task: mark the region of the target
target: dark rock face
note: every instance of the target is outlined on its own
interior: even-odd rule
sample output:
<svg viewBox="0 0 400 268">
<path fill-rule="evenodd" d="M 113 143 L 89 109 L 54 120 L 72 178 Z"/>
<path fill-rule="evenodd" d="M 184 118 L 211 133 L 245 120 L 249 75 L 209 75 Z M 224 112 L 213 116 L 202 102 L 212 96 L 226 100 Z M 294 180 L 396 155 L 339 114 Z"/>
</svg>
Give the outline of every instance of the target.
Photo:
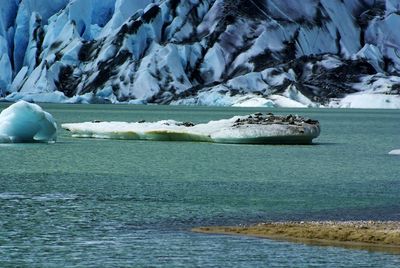
<svg viewBox="0 0 400 268">
<path fill-rule="evenodd" d="M 60 69 L 57 86 L 59 90 L 60 91 L 64 93 L 67 97 L 73 97 L 76 93 L 76 88 L 79 82 L 80 81 L 76 79 L 73 74 L 74 69 L 70 66 L 64 66 L 66 67 L 61 67 Z"/>
<path fill-rule="evenodd" d="M 120 7 L 110 0 L 103 3 L 103 9 L 115 14 L 105 16 L 102 28 L 93 22 L 100 19 L 88 18 L 75 12 L 71 3 L 66 2 L 64 7 L 49 20 L 42 20 L 38 12 L 30 27 L 32 39 L 25 52 L 14 51 L 14 40 L 8 41 L 8 55 L 25 53 L 28 70 L 9 64 L 3 64 L 17 81 L 11 85 L 4 75 L 0 77 L 1 92 L 5 95 L 21 91 L 21 96 L 34 92 L 61 91 L 68 98 L 89 93 L 96 98 L 112 102 L 135 100 L 150 103 L 185 103 L 184 99 L 191 98 L 196 103 L 202 95 L 216 93 L 228 96 L 255 94 L 267 99 L 271 94 L 286 95 L 289 89 L 317 104 L 327 105 L 331 101 L 359 91 L 355 85 L 378 74 L 380 79 L 386 79 L 394 85 L 385 93 L 398 94 L 396 87 L 400 68 L 400 35 L 394 29 L 400 27 L 399 11 L 394 10 L 392 0 L 347 0 L 307 0 L 303 1 L 285 0 L 195 0 L 191 1 L 169 0 L 153 3 L 143 10 L 125 10 L 131 6 L 128 0 L 120 1 Z M 82 9 L 90 9 L 92 16 L 104 16 L 95 5 L 82 5 Z M 131 14 L 125 20 L 117 21 L 125 13 Z M 376 90 L 371 83 L 369 90 Z"/>
<path fill-rule="evenodd" d="M 304 95 L 310 99 L 320 103 L 327 104 L 331 98 L 341 98 L 348 94 L 358 92 L 348 84 L 357 83 L 361 77 L 375 74 L 376 70 L 366 60 L 342 60 L 340 66 L 330 68 L 326 68 L 316 63 L 324 59 L 319 56 L 309 56 L 297 59 L 289 63 L 287 68 L 291 68 L 298 71 L 299 77 L 296 85 L 298 90 Z M 305 64 L 312 64 L 312 68 L 304 70 Z"/>
<path fill-rule="evenodd" d="M 269 125 L 273 124 L 292 125 L 302 126 L 305 123 L 311 125 L 319 125 L 319 121 L 311 119 L 302 117 L 297 115 L 290 114 L 286 116 L 281 116 L 270 113 L 264 115 L 261 113 L 255 113 L 257 114 L 250 115 L 246 118 L 240 118 L 236 120 L 233 126 L 252 125 Z"/>
</svg>

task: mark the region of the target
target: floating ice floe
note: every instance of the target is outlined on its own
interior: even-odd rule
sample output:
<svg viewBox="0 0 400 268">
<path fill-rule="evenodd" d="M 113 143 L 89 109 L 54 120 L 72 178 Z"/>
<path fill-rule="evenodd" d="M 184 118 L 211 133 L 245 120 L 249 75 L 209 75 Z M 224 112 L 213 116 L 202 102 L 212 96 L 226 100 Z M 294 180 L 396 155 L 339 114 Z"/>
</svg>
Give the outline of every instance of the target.
<svg viewBox="0 0 400 268">
<path fill-rule="evenodd" d="M 258 144 L 310 144 L 314 138 L 318 137 L 320 133 L 320 127 L 318 121 L 292 115 L 286 116 L 277 116 L 270 113 L 266 115 L 260 113 L 244 116 L 236 116 L 229 119 L 225 119 L 201 124 L 194 124 L 190 122 L 179 122 L 172 120 L 166 120 L 155 122 L 102 122 L 98 121 L 78 123 L 72 123 L 62 124 L 63 128 L 72 132 L 72 137 L 87 138 L 118 139 L 135 140 L 183 141 L 195 141 L 225 143 Z"/>
<path fill-rule="evenodd" d="M 400 149 L 396 149 L 391 151 L 388 153 L 391 155 L 400 155 Z"/>
<path fill-rule="evenodd" d="M 57 137 L 57 125 L 52 115 L 44 111 L 40 106 L 23 101 L 18 102 L 13 104 L 0 113 L 0 143 L 36 142 L 55 142 Z"/>
</svg>

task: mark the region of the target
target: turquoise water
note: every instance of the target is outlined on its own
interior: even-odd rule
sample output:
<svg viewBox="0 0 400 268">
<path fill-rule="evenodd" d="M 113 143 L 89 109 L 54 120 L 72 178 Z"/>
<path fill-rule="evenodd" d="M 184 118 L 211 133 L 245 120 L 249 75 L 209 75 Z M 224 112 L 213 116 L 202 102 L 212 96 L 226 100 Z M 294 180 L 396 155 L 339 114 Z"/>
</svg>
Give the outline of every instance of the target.
<svg viewBox="0 0 400 268">
<path fill-rule="evenodd" d="M 88 121 L 96 119 L 126 121 L 173 119 L 185 121 L 202 122 L 261 111 L 283 114 L 294 113 L 321 120 L 322 133 L 312 146 L 229 145 L 205 143 L 72 139 L 66 131 L 60 130 L 57 144 L 0 144 L 0 266 L 65 267 L 200 266 L 257 266 L 330 267 L 345 266 L 399 267 L 400 255 L 327 247 L 310 246 L 252 238 L 197 234 L 189 232 L 192 226 L 244 224 L 270 220 L 347 219 L 388 219 L 400 220 L 400 158 L 386 154 L 391 150 L 400 147 L 399 119 L 400 111 L 364 110 L 282 110 L 191 107 L 102 105 L 43 105 L 45 109 L 53 114 L 59 123 Z"/>
</svg>

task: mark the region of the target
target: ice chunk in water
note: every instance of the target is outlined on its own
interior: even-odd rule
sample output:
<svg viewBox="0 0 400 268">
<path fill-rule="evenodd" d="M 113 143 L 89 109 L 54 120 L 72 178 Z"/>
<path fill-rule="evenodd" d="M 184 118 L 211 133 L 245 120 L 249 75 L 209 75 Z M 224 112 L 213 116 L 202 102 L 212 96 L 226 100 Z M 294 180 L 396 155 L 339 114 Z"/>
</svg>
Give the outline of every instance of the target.
<svg viewBox="0 0 400 268">
<path fill-rule="evenodd" d="M 42 109 L 39 105 L 29 103 L 24 101 L 20 101 L 13 104 L 0 113 L 0 142 L 5 143 L 32 142 L 55 142 L 57 137 L 57 125 L 52 115 Z"/>
<path fill-rule="evenodd" d="M 116 139 L 139 140 L 200 141 L 205 142 L 228 143 L 267 144 L 308 144 L 320 134 L 320 126 L 318 121 L 303 118 L 299 116 L 287 116 L 263 115 L 257 112 L 257 114 L 246 116 L 236 116 L 232 118 L 215 121 L 196 125 L 189 122 L 184 123 L 171 120 L 166 120 L 155 122 L 136 122 L 132 123 L 124 122 L 103 122 L 97 121 L 91 122 L 63 124 L 62 127 L 67 130 L 72 132 L 72 137 Z"/>
<path fill-rule="evenodd" d="M 400 155 L 400 149 L 395 149 L 397 150 L 393 150 L 388 153 L 391 155 Z"/>
</svg>

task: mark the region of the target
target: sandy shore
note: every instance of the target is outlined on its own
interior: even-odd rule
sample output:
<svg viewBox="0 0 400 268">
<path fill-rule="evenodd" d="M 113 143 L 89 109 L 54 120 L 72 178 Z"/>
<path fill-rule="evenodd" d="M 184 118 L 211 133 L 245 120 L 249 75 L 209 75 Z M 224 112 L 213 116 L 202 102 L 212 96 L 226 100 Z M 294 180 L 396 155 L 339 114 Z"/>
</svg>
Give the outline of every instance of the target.
<svg viewBox="0 0 400 268">
<path fill-rule="evenodd" d="M 338 246 L 353 248 L 383 251 L 394 253 L 400 253 L 400 222 L 389 221 L 385 222 L 369 221 L 312 221 L 308 222 L 279 222 L 263 223 L 247 226 L 217 227 L 202 227 L 191 229 L 195 232 L 215 234 L 245 235 L 279 240 L 283 240 L 317 245 Z"/>
</svg>

